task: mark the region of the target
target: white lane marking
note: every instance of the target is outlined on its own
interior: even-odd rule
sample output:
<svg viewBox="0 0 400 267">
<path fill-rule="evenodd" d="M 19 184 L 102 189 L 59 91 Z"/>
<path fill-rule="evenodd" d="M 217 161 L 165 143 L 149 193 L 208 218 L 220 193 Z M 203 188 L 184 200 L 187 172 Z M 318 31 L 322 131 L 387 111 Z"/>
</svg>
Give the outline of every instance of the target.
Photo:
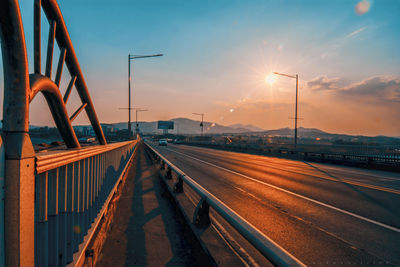
<svg viewBox="0 0 400 267">
<path fill-rule="evenodd" d="M 262 155 L 264 156 L 259 155 L 249 154 L 238 152 L 227 151 L 214 149 L 210 148 L 200 147 L 193 147 L 187 146 L 185 147 L 195 148 L 195 151 L 203 152 L 205 150 L 214 155 L 216 150 L 220 154 L 226 153 L 236 155 L 241 155 L 241 156 L 245 155 L 249 158 L 247 159 L 256 160 L 260 162 L 265 163 L 279 165 L 279 163 L 275 159 L 284 161 L 288 163 L 293 164 L 292 167 L 296 169 L 300 169 L 304 168 L 303 164 L 299 164 L 298 161 L 280 158 L 272 157 L 274 156 Z M 400 178 L 391 176 L 398 174 L 388 173 L 388 172 L 375 170 L 372 174 L 370 169 L 368 175 L 369 176 L 381 180 L 396 181 L 400 181 Z M 323 165 L 316 163 L 312 163 L 319 167 L 323 167 L 325 170 L 342 171 L 338 167 L 326 164 L 322 166 Z M 359 175 L 363 175 L 365 172 L 361 170 L 355 170 L 350 167 L 341 166 L 341 168 L 346 168 L 346 172 L 352 174 Z M 376 174 L 375 172 L 383 172 L 380 174 Z M 308 169 L 313 170 L 313 167 Z M 383 174 L 386 177 L 382 177 Z M 390 174 L 390 177 L 386 176 Z"/>
<path fill-rule="evenodd" d="M 400 195 L 400 190 L 380 186 L 371 184 L 366 184 L 364 180 L 344 178 L 344 179 L 333 178 L 329 177 L 325 174 L 321 173 L 320 176 L 316 174 L 306 171 L 309 170 L 316 170 L 312 168 L 307 168 L 307 170 L 304 170 L 304 167 L 299 165 L 295 167 L 296 166 L 287 166 L 284 168 L 275 166 L 279 163 L 268 161 L 256 160 L 259 166 L 267 167 L 281 171 L 290 172 L 303 175 L 308 175 L 320 179 L 328 180 L 340 183 L 345 183 L 358 186 L 376 190 L 383 191 L 395 194 Z M 355 174 L 360 175 L 363 173 L 349 172 Z M 260 163 L 266 163 L 270 165 L 275 165 L 273 166 L 269 166 Z M 249 157 L 248 160 L 254 160 Z M 303 172 L 300 172 L 302 169 L 303 167 Z M 378 177 L 373 175 L 371 176 Z"/>
<path fill-rule="evenodd" d="M 247 191 L 239 187 L 233 185 L 233 187 L 239 190 L 240 191 L 241 191 L 246 194 L 258 200 L 258 201 L 262 201 L 262 199 Z"/>
<path fill-rule="evenodd" d="M 235 171 L 230 170 L 225 168 L 203 160 L 193 157 L 184 153 L 169 149 L 166 149 L 176 153 L 188 157 L 192 159 L 214 167 L 231 173 L 253 181 L 273 188 L 281 191 L 295 196 L 303 199 L 320 205 L 334 210 L 370 223 L 377 225 L 390 230 L 400 233 L 400 229 L 368 218 L 336 207 L 316 200 L 296 193 L 290 191 L 268 183 L 259 180 L 254 178 Z"/>
</svg>

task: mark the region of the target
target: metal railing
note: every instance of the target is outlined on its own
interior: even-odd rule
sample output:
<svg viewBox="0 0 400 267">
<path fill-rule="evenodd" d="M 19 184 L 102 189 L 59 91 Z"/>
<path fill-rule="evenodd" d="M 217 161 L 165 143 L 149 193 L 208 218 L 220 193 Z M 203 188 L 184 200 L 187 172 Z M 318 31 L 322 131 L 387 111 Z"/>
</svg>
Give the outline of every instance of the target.
<svg viewBox="0 0 400 267">
<path fill-rule="evenodd" d="M 167 169 L 166 174 L 169 179 L 172 177 L 171 172 L 176 173 L 177 177 L 173 190 L 176 194 L 183 193 L 183 183 L 187 184 L 192 190 L 200 196 L 200 200 L 193 216 L 193 222 L 194 224 L 203 226 L 209 224 L 210 220 L 209 215 L 209 208 L 211 207 L 259 251 L 259 252 L 276 266 L 305 266 L 304 264 L 260 231 L 254 226 L 230 208 L 220 200 L 196 182 L 163 156 L 150 145 L 145 143 L 148 149 L 155 155 L 156 159 L 160 161 L 162 169 Z"/>
<path fill-rule="evenodd" d="M 107 204 L 118 180 L 126 168 L 135 146 L 133 141 L 108 145 L 98 119 L 63 17 L 56 0 L 32 0 L 34 15 L 34 27 L 33 31 L 34 51 L 33 60 L 34 72 L 29 75 L 28 60 L 24 30 L 18 0 L 0 0 L 0 33 L 4 78 L 4 93 L 2 141 L 0 147 L 0 266 L 65 266 L 68 262 L 77 263 L 81 260 L 82 253 L 91 235 L 91 225 L 93 221 L 99 221 L 97 216 L 102 207 Z M 69 150 L 35 153 L 29 134 L 29 104 L 39 92 L 43 94 L 60 134 Z M 72 126 L 72 122 L 82 110 L 86 110 L 90 122 L 100 145 L 82 148 Z M 42 10 L 50 24 L 48 37 L 45 66 L 42 71 L 41 57 L 41 18 Z M 71 92 L 75 86 L 82 104 L 72 115 L 68 114 L 66 106 Z M 60 87 L 64 64 L 69 72 L 71 78 L 63 96 Z M 60 50 L 56 74 L 52 76 L 53 54 L 56 42 Z"/>
<path fill-rule="evenodd" d="M 206 147 L 226 150 L 246 153 L 247 152 L 265 155 L 270 155 L 288 157 L 292 157 L 305 160 L 314 160 L 332 162 L 361 164 L 372 167 L 375 166 L 389 167 L 395 170 L 400 168 L 400 153 L 384 155 L 376 154 L 370 154 L 344 153 L 331 152 L 317 151 L 308 151 L 299 144 L 297 150 L 277 145 L 273 146 L 268 146 L 249 144 L 223 144 L 207 142 L 183 142 L 187 145 Z M 306 148 L 306 145 L 302 146 Z"/>
<path fill-rule="evenodd" d="M 127 167 L 135 149 L 136 141 L 124 142 L 83 148 L 75 150 L 67 150 L 44 152 L 40 152 L 36 154 L 35 187 L 35 266 L 64 266 L 69 263 L 77 264 L 82 261 L 86 246 L 94 230 L 103 214 L 102 209 L 108 202 L 115 188 Z"/>
</svg>

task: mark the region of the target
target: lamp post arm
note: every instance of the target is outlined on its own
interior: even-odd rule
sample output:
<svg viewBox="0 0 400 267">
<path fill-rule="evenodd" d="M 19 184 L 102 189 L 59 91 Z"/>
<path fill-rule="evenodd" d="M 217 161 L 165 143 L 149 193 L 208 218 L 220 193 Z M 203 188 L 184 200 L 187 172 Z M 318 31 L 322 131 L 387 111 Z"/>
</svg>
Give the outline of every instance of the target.
<svg viewBox="0 0 400 267">
<path fill-rule="evenodd" d="M 155 57 L 159 57 L 164 55 L 162 54 L 157 54 L 155 55 L 129 55 L 129 59 L 137 59 L 144 58 Z"/>
<path fill-rule="evenodd" d="M 275 72 L 274 73 L 274 74 L 283 76 L 291 78 L 295 78 L 298 76 L 296 75 L 291 75 Z"/>
</svg>

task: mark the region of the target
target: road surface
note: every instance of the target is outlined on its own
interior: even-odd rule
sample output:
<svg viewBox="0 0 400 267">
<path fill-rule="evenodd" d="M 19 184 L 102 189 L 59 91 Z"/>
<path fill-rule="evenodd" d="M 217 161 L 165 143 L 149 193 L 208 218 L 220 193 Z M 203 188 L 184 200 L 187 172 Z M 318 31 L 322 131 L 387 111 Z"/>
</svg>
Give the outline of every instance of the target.
<svg viewBox="0 0 400 267">
<path fill-rule="evenodd" d="M 321 164 L 239 153 L 181 145 L 170 145 L 163 147 L 152 144 L 159 152 L 184 172 L 296 257 L 308 265 L 400 265 L 400 175 L 395 173 L 354 168 L 325 164 Z"/>
</svg>

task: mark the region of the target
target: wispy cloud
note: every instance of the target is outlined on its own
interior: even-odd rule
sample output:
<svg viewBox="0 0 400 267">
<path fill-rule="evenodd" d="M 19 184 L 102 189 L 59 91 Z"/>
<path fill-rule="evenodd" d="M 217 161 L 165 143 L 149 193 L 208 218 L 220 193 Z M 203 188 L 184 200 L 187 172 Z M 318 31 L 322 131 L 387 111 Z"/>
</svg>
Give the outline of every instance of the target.
<svg viewBox="0 0 400 267">
<path fill-rule="evenodd" d="M 367 26 L 364 26 L 356 30 L 345 36 L 345 39 L 347 39 L 355 36 L 367 29 Z"/>
<path fill-rule="evenodd" d="M 382 76 L 374 76 L 361 81 L 348 84 L 343 84 L 343 79 L 336 77 L 330 78 L 325 75 L 314 78 L 306 83 L 311 90 L 318 91 L 334 91 L 337 96 L 349 98 L 357 98 L 357 101 L 383 104 L 391 102 L 400 102 L 400 77 Z"/>
<path fill-rule="evenodd" d="M 347 34 L 343 36 L 343 35 L 339 37 L 334 39 L 328 43 L 324 51 L 319 55 L 320 59 L 324 60 L 325 59 L 333 56 L 337 54 L 340 49 L 347 45 L 352 41 L 354 40 L 354 38 L 371 27 L 366 26 L 364 26 Z"/>
<path fill-rule="evenodd" d="M 391 77 L 383 76 L 377 76 L 366 79 L 360 82 L 354 83 L 349 85 L 342 89 L 337 91 L 341 96 L 355 97 L 361 101 L 374 102 L 400 102 L 400 79 Z"/>
<path fill-rule="evenodd" d="M 319 90 L 331 90 L 338 89 L 338 84 L 339 78 L 335 77 L 336 78 L 329 78 L 325 75 L 323 75 L 315 78 L 307 83 L 307 85 L 310 89 L 318 91 Z"/>
</svg>

